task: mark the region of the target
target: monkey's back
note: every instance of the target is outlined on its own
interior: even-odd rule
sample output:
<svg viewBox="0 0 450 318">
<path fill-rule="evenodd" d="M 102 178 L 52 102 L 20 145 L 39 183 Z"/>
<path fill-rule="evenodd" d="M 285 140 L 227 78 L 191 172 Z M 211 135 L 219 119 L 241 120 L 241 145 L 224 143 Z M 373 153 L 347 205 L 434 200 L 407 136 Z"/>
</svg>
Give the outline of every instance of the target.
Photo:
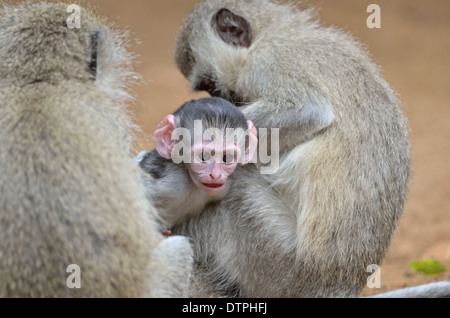
<svg viewBox="0 0 450 318">
<path fill-rule="evenodd" d="M 126 82 L 134 75 L 129 69 L 130 56 L 126 51 L 120 37 L 90 12 L 82 10 L 83 21 L 80 29 L 71 30 L 66 26 L 67 5 L 60 4 L 37 3 L 3 10 L 0 20 L 0 177 L 0 297 L 60 297 L 64 296 L 93 297 L 150 296 L 150 255 L 160 238 L 150 217 L 154 211 L 146 199 L 139 173 L 131 157 L 131 122 L 124 108 Z M 70 289 L 66 281 L 71 273 L 65 270 L 73 263 L 80 267 L 81 288 Z"/>
<path fill-rule="evenodd" d="M 4 89 L 0 90 L 0 149 L 0 190 L 2 194 L 0 206 L 0 282 L 0 296 L 36 296 L 49 297 L 75 295 L 92 296 L 137 296 L 146 289 L 139 282 L 146 273 L 152 239 L 151 233 L 146 230 L 152 226 L 145 213 L 149 208 L 137 182 L 139 177 L 125 151 L 119 145 L 120 127 L 111 127 L 107 119 L 111 117 L 108 108 L 113 109 L 115 105 L 88 87 L 68 82 L 55 87 L 44 83 L 32 87 Z M 71 264 L 78 264 L 81 270 L 81 290 L 71 290 L 65 285 L 68 274 L 65 269 Z M 136 286 L 127 286 L 123 282 L 135 282 Z"/>
</svg>

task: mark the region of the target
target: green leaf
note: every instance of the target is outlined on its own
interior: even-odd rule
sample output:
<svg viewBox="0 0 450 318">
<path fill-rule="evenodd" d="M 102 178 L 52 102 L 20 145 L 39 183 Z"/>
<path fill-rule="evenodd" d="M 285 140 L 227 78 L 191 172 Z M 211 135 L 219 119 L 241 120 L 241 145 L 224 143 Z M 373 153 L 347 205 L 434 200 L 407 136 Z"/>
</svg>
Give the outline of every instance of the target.
<svg viewBox="0 0 450 318">
<path fill-rule="evenodd" d="M 423 260 L 420 260 L 414 261 L 410 263 L 410 267 L 413 271 L 417 271 L 422 272 L 426 274 L 438 274 L 443 272 L 447 269 L 446 268 L 442 263 L 437 260 L 433 259 L 427 259 Z"/>
</svg>

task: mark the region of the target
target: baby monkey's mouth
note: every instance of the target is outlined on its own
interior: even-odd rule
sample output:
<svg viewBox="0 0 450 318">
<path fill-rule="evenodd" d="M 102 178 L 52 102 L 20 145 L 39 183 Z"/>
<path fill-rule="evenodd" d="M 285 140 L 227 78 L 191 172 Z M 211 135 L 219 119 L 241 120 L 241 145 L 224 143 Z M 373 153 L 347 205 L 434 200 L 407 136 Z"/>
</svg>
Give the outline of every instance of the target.
<svg viewBox="0 0 450 318">
<path fill-rule="evenodd" d="M 221 183 L 203 183 L 204 186 L 211 188 L 219 188 L 223 186 L 225 184 Z"/>
<path fill-rule="evenodd" d="M 223 98 L 227 100 L 233 104 L 238 107 L 245 105 L 246 103 L 243 99 L 243 98 L 233 91 L 225 92 L 224 92 L 217 88 L 216 82 L 210 79 L 205 77 L 195 86 L 195 90 L 198 91 L 205 91 L 209 93 L 212 97 L 219 97 Z"/>
</svg>

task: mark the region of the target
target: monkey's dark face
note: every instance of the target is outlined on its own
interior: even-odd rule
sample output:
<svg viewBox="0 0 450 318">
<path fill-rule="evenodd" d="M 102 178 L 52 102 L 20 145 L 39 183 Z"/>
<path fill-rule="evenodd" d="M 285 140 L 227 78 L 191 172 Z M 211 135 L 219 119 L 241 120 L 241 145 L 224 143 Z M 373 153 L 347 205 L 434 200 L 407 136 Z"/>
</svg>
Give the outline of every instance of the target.
<svg viewBox="0 0 450 318">
<path fill-rule="evenodd" d="M 224 98 L 233 104 L 238 107 L 245 105 L 246 101 L 239 95 L 233 91 L 228 91 L 217 88 L 216 82 L 209 77 L 202 77 L 199 82 L 195 86 L 195 91 L 204 91 L 208 92 L 211 96 Z"/>
<path fill-rule="evenodd" d="M 221 97 L 221 92 L 217 90 L 216 85 L 216 83 L 211 79 L 207 77 L 205 77 L 196 85 L 195 90 L 200 91 L 207 91 L 211 96 L 216 97 Z"/>
</svg>

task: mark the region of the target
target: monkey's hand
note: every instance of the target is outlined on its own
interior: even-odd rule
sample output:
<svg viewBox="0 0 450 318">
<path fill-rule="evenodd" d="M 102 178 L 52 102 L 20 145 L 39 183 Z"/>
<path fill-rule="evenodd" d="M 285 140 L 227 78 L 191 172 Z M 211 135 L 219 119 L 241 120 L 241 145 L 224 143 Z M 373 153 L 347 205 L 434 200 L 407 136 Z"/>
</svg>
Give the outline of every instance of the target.
<svg viewBox="0 0 450 318">
<path fill-rule="evenodd" d="M 297 96 L 296 102 L 286 103 L 280 106 L 279 101 L 269 100 L 260 100 L 240 108 L 245 116 L 252 121 L 259 131 L 258 133 L 261 139 L 260 128 L 266 128 L 269 136 L 273 129 L 279 129 L 279 147 L 280 151 L 286 151 L 311 138 L 318 132 L 331 125 L 334 120 L 334 114 L 330 102 L 318 92 L 312 90 L 305 93 L 305 96 Z"/>
<path fill-rule="evenodd" d="M 153 252 L 152 257 L 159 262 L 158 263 L 155 273 L 163 273 L 163 275 L 152 275 L 152 286 L 156 297 L 188 297 L 189 284 L 193 266 L 193 250 L 188 238 L 183 236 L 172 236 L 161 241 Z M 175 286 L 175 289 L 168 289 L 167 286 Z"/>
</svg>

